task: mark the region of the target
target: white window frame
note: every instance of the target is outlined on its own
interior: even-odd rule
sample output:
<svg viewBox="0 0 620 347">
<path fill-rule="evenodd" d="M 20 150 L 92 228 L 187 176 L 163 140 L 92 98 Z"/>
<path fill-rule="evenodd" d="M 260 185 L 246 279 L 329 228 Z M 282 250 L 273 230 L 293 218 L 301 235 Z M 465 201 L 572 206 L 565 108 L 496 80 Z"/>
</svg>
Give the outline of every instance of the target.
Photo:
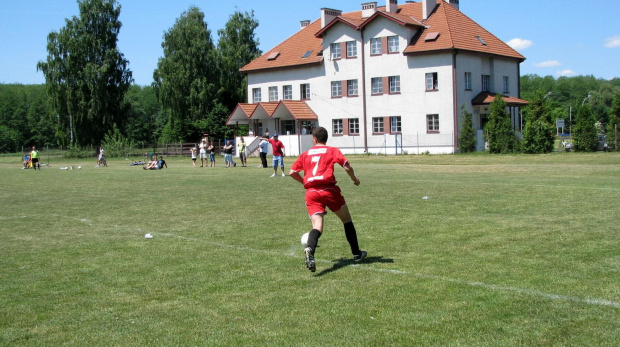
<svg viewBox="0 0 620 347">
<path fill-rule="evenodd" d="M 340 43 L 333 43 L 330 45 L 331 59 L 341 59 L 341 48 Z"/>
<path fill-rule="evenodd" d="M 371 82 L 372 94 L 375 95 L 383 94 L 383 78 L 379 77 L 375 77 L 377 78 L 371 78 Z"/>
<path fill-rule="evenodd" d="M 398 53 L 399 51 L 399 37 L 397 36 L 389 36 L 388 39 L 388 53 Z"/>
<path fill-rule="evenodd" d="M 278 90 L 277 86 L 271 86 L 268 88 L 269 94 L 269 101 L 278 101 Z"/>
<path fill-rule="evenodd" d="M 342 97 L 342 81 L 332 81 L 331 84 L 331 94 L 332 98 Z"/>
<path fill-rule="evenodd" d="M 343 122 L 344 124 L 343 119 L 333 119 L 332 122 L 332 134 L 335 135 L 343 135 L 344 133 Z"/>
<path fill-rule="evenodd" d="M 385 129 L 384 122 L 384 118 L 382 117 L 373 117 L 372 120 L 373 130 L 373 134 L 382 134 L 386 131 L 383 130 Z"/>
<path fill-rule="evenodd" d="M 481 75 L 482 88 L 480 89 L 483 91 L 490 92 L 490 88 L 491 88 L 490 84 L 491 76 L 489 75 Z"/>
<path fill-rule="evenodd" d="M 438 73 L 436 72 L 430 72 L 432 73 L 427 73 L 425 74 L 426 78 L 426 90 L 429 91 L 434 91 L 439 89 L 438 82 Z"/>
<path fill-rule="evenodd" d="M 350 96 L 357 96 L 359 95 L 358 86 L 358 80 L 356 79 L 352 79 L 354 80 L 348 80 L 347 83 L 347 91 L 348 91 L 347 95 Z"/>
<path fill-rule="evenodd" d="M 390 92 L 391 94 L 395 94 L 400 93 L 400 76 L 390 76 L 389 79 L 389 84 Z"/>
<path fill-rule="evenodd" d="M 390 133 L 394 134 L 395 133 L 401 133 L 402 131 L 402 120 L 401 116 L 393 116 L 391 117 L 390 118 Z"/>
<path fill-rule="evenodd" d="M 347 53 L 347 58 L 353 58 L 357 57 L 357 41 L 349 41 L 346 43 Z"/>
<path fill-rule="evenodd" d="M 304 84 L 301 84 L 300 87 L 300 99 L 303 100 L 309 100 L 310 98 L 310 84 L 308 83 Z"/>
<path fill-rule="evenodd" d="M 292 85 L 284 85 L 283 88 L 283 100 L 293 100 L 293 94 Z"/>
<path fill-rule="evenodd" d="M 465 83 L 465 90 L 472 90 L 472 73 L 470 72 L 466 72 L 464 73 Z"/>
<path fill-rule="evenodd" d="M 438 133 L 439 131 L 439 115 L 437 114 L 427 114 L 426 119 L 427 117 L 427 133 Z"/>
<path fill-rule="evenodd" d="M 254 88 L 252 89 L 253 103 L 257 103 L 262 101 L 261 98 L 262 100 L 261 92 L 261 88 Z"/>
<path fill-rule="evenodd" d="M 359 127 L 359 118 L 352 118 L 348 120 L 349 128 L 349 135 L 359 135 L 360 128 Z"/>
<path fill-rule="evenodd" d="M 370 53 L 372 55 L 381 55 L 382 53 L 382 44 L 380 36 L 379 38 L 371 38 L 370 43 L 370 48 L 371 46 Z"/>
</svg>

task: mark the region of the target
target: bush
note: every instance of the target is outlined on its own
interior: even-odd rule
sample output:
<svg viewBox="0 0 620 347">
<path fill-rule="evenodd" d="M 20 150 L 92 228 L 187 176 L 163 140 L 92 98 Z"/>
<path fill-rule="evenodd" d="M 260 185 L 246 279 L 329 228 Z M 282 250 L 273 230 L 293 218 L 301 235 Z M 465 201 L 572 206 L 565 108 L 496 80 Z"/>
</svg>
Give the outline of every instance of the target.
<svg viewBox="0 0 620 347">
<path fill-rule="evenodd" d="M 123 136 L 118 128 L 114 124 L 113 130 L 108 132 L 105 136 L 102 146 L 104 148 L 106 157 L 123 157 L 130 152 L 134 145 L 133 141 Z"/>
<path fill-rule="evenodd" d="M 67 150 L 63 152 L 63 156 L 66 158 L 89 158 L 93 156 L 92 150 L 91 150 L 87 148 L 83 148 L 75 144 L 72 144 L 68 146 Z"/>
</svg>

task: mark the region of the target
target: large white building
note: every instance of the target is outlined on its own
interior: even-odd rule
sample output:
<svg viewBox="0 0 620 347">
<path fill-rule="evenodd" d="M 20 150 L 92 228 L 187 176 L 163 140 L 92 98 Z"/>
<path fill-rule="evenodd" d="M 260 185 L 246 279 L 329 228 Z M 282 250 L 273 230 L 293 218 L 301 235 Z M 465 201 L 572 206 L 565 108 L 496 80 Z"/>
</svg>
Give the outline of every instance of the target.
<svg viewBox="0 0 620 347">
<path fill-rule="evenodd" d="M 297 155 L 312 146 L 310 131 L 317 124 L 330 130 L 329 144 L 338 147 L 345 153 L 382 153 L 386 154 L 453 153 L 458 150 L 458 138 L 462 105 L 474 116 L 474 126 L 478 130 L 478 148 L 483 150 L 482 128 L 487 118 L 490 103 L 496 94 L 501 94 L 508 105 L 514 130 L 520 130 L 519 107 L 528 103 L 519 99 L 520 64 L 524 57 L 459 11 L 459 0 L 427 0 L 398 4 L 396 0 L 386 0 L 385 6 L 378 6 L 377 2 L 363 3 L 360 11 L 345 13 L 335 9 L 321 8 L 319 20 L 301 22 L 301 30 L 240 70 L 248 76 L 248 103 L 238 105 L 229 118 L 227 125 L 250 124 L 249 150 L 256 146 L 258 139 L 251 137 L 267 130 L 272 134 L 277 132 L 287 148 L 287 155 Z"/>
</svg>

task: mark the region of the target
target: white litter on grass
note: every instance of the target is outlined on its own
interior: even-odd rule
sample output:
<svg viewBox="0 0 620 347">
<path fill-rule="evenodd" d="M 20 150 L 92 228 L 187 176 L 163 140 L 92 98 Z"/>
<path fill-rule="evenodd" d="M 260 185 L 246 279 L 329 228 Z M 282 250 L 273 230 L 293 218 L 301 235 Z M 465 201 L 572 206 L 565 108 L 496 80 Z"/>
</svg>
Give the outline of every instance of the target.
<svg viewBox="0 0 620 347">
<path fill-rule="evenodd" d="M 152 234 L 148 233 L 143 236 L 147 239 L 151 239 L 153 238 Z"/>
<path fill-rule="evenodd" d="M 425 196 L 421 199 L 425 200 L 428 200 L 428 196 Z"/>
</svg>

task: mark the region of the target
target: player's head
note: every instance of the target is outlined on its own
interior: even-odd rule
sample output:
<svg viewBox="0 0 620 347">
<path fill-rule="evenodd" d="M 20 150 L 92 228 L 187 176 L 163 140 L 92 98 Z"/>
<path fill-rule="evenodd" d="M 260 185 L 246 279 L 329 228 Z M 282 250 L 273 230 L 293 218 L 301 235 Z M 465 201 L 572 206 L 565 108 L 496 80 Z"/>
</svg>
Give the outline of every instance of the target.
<svg viewBox="0 0 620 347">
<path fill-rule="evenodd" d="M 320 143 L 324 144 L 327 142 L 328 138 L 328 134 L 327 130 L 323 127 L 318 127 L 313 129 L 312 134 L 313 137 L 316 138 L 317 142 Z"/>
</svg>

